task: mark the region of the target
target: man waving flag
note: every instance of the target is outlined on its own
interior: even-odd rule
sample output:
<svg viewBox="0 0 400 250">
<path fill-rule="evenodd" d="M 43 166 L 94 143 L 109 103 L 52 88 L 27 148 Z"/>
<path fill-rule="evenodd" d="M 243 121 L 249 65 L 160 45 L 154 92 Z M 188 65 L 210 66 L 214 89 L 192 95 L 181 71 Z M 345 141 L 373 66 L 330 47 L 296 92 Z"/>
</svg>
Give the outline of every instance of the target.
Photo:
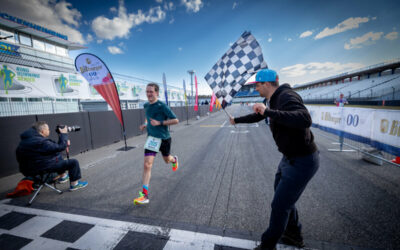
<svg viewBox="0 0 400 250">
<path fill-rule="evenodd" d="M 268 68 L 267 64 L 264 60 L 260 46 L 252 34 L 246 31 L 241 36 L 211 69 L 205 77 L 205 79 L 212 89 L 224 109 L 232 100 L 232 99 L 239 90 L 251 76 L 259 70 L 264 68 Z"/>
</svg>

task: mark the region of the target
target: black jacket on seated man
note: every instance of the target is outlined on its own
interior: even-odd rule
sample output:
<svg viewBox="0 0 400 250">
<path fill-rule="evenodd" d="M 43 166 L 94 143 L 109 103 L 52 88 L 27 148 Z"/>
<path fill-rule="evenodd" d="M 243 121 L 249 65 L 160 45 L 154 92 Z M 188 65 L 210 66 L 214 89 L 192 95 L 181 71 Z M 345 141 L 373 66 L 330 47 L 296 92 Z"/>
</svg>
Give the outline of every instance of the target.
<svg viewBox="0 0 400 250">
<path fill-rule="evenodd" d="M 46 173 L 56 172 L 60 175 L 68 171 L 70 183 L 75 182 L 81 178 L 79 163 L 76 159 L 72 159 L 64 160 L 62 156 L 61 152 L 65 150 L 67 146 L 68 140 L 67 130 L 60 130 L 58 143 L 48 138 L 50 131 L 48 123 L 41 121 L 35 123 L 32 127 L 25 131 L 20 135 L 21 139 L 16 151 L 17 160 L 19 164 L 20 171 L 23 175 L 28 176 L 36 175 L 42 172 L 48 172 Z"/>
<path fill-rule="evenodd" d="M 17 149 L 17 159 L 19 163 L 20 172 L 24 174 L 31 175 L 28 173 L 34 173 L 41 170 L 45 170 L 52 167 L 57 163 L 63 160 L 61 152 L 65 150 L 67 146 L 68 135 L 66 134 L 60 133 L 58 143 L 57 143 L 50 139 L 45 137 L 38 133 L 34 127 L 31 127 L 20 135 L 21 141 Z"/>
</svg>

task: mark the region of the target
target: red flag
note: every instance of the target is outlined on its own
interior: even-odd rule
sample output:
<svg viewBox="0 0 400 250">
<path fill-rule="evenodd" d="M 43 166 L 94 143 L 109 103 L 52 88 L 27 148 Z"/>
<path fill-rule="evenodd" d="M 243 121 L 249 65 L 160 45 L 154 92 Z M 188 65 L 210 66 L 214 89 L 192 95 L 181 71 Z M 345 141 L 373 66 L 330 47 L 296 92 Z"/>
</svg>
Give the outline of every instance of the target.
<svg viewBox="0 0 400 250">
<path fill-rule="evenodd" d="M 123 127 L 124 127 L 121 108 L 120 105 L 120 101 L 117 89 L 113 78 L 110 72 L 107 67 L 101 59 L 94 55 L 86 53 L 84 53 L 77 56 L 75 60 L 75 65 L 77 70 L 83 75 L 90 85 L 94 87 L 97 91 L 105 100 L 109 104 Z"/>
<path fill-rule="evenodd" d="M 210 103 L 210 107 L 209 111 L 212 112 L 213 108 L 216 98 L 215 94 L 214 93 L 213 91 Z"/>
<path fill-rule="evenodd" d="M 196 89 L 195 103 L 194 110 L 197 111 L 198 111 L 198 89 L 197 78 L 195 74 L 195 91 Z"/>
<path fill-rule="evenodd" d="M 97 90 L 97 91 L 106 101 L 111 107 L 121 124 L 122 124 L 122 116 L 120 106 L 120 102 L 117 89 L 112 78 L 110 74 L 107 75 L 107 76 L 103 78 L 102 84 L 97 84 L 92 86 Z"/>
</svg>

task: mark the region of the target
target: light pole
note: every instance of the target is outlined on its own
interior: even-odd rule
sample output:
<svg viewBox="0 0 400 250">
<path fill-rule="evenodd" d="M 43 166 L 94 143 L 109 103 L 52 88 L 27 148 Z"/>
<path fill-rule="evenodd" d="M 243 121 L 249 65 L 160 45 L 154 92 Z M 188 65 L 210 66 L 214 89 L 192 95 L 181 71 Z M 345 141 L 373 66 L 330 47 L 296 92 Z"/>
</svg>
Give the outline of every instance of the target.
<svg viewBox="0 0 400 250">
<path fill-rule="evenodd" d="M 189 99 L 189 105 L 193 102 L 191 101 L 193 97 L 193 74 L 196 72 L 193 70 L 188 70 L 187 72 L 190 74 L 191 78 L 191 97 Z"/>
</svg>

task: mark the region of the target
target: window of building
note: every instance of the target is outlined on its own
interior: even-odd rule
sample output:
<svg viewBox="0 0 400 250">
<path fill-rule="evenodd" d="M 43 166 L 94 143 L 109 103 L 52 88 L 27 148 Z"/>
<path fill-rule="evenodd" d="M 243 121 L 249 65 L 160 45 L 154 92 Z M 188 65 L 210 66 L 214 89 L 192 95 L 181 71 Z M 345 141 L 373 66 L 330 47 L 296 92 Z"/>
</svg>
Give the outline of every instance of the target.
<svg viewBox="0 0 400 250">
<path fill-rule="evenodd" d="M 21 34 L 20 32 L 19 36 L 19 40 L 21 44 L 29 46 L 32 46 L 32 41 L 30 36 L 29 35 Z"/>
<path fill-rule="evenodd" d="M 45 50 L 45 46 L 43 41 L 35 40 L 37 39 L 32 39 L 33 41 L 33 47 L 40 50 L 44 51 Z"/>
<path fill-rule="evenodd" d="M 56 51 L 55 45 L 49 43 L 45 43 L 45 51 L 50 53 L 54 53 L 55 55 Z"/>
<path fill-rule="evenodd" d="M 23 98 L 22 98 L 13 97 L 9 99 L 13 102 L 23 102 Z"/>
<path fill-rule="evenodd" d="M 68 50 L 62 47 L 56 46 L 55 45 L 56 49 L 56 54 L 62 56 L 68 56 L 67 51 Z"/>
<path fill-rule="evenodd" d="M 41 102 L 42 100 L 42 98 L 27 98 L 27 101 L 30 102 Z"/>
<path fill-rule="evenodd" d="M 3 41 L 11 43 L 16 43 L 17 39 L 16 41 L 16 35 L 12 32 L 2 29 L 0 29 L 0 37 L 4 38 L 7 37 L 9 38 L 3 40 Z"/>
</svg>

